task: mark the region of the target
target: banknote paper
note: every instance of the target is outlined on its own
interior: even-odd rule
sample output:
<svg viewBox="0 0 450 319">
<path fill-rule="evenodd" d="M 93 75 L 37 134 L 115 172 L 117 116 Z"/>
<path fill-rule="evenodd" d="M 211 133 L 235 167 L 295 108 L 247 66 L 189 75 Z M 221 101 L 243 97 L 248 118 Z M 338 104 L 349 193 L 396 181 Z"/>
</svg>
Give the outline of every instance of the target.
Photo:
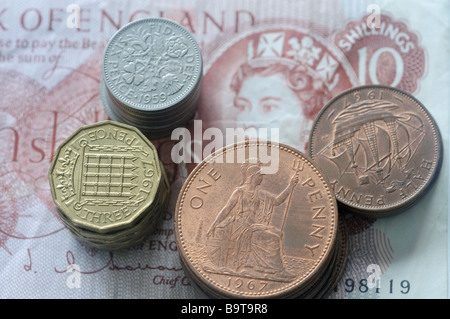
<svg viewBox="0 0 450 319">
<path fill-rule="evenodd" d="M 207 296 L 191 285 L 182 268 L 173 233 L 173 212 L 179 189 L 196 162 L 176 164 L 171 157 L 171 149 L 179 142 L 169 137 L 153 141 L 165 166 L 171 185 L 171 198 L 164 220 L 154 233 L 141 244 L 123 251 L 109 252 L 85 247 L 73 237 L 58 218 L 50 193 L 47 175 L 56 147 L 80 126 L 107 119 L 99 95 L 103 51 L 108 40 L 119 28 L 136 19 L 155 16 L 173 19 L 190 31 L 201 46 L 204 65 L 204 83 L 196 120 L 201 120 L 203 130 L 210 128 L 243 128 L 249 135 L 257 128 L 278 128 L 280 141 L 307 153 L 309 131 L 316 115 L 326 102 L 343 90 L 362 84 L 380 84 L 393 86 L 411 93 L 426 106 L 435 119 L 441 132 L 445 150 L 448 144 L 449 60 L 449 4 L 445 1 L 264 1 L 195 1 L 47 1 L 40 3 L 4 1 L 0 4 L 0 204 L 0 298 L 203 298 Z M 343 277 L 329 298 L 448 298 L 448 167 L 445 153 L 442 169 L 434 187 L 408 211 L 396 216 L 372 220 L 348 215 L 346 220 L 350 235 L 350 255 Z"/>
</svg>

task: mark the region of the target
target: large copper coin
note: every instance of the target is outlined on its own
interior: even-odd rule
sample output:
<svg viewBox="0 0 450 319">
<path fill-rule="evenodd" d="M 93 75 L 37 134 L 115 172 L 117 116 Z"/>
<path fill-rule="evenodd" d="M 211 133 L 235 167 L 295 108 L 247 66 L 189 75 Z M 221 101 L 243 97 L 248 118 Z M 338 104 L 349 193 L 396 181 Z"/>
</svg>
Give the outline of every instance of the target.
<svg viewBox="0 0 450 319">
<path fill-rule="evenodd" d="M 251 141 L 228 146 L 209 156 L 193 170 L 180 191 L 174 218 L 176 239 L 181 259 L 193 279 L 211 295 L 229 298 L 240 298 L 293 297 L 305 291 L 318 277 L 329 262 L 335 246 L 338 219 L 337 203 L 327 180 L 311 161 L 298 151 L 282 144 L 271 144 L 273 159 L 278 167 L 278 171 L 269 173 L 264 160 L 252 150 L 265 148 L 267 142 Z"/>
<path fill-rule="evenodd" d="M 442 143 L 439 131 L 432 117 L 424 106 L 411 95 L 395 88 L 371 85 L 350 89 L 331 100 L 318 115 L 312 129 L 309 143 L 310 155 L 330 180 L 338 201 L 354 212 L 376 217 L 394 214 L 411 205 L 429 189 L 439 172 L 442 160 Z"/>
</svg>

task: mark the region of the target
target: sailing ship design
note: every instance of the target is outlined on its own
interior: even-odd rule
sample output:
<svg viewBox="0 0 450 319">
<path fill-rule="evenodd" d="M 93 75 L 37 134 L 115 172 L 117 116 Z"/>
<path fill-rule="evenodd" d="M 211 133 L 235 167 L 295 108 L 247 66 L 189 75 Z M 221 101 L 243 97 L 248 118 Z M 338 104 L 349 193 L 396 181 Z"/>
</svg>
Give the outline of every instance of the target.
<svg viewBox="0 0 450 319">
<path fill-rule="evenodd" d="M 395 192 L 399 186 L 406 185 L 414 172 L 408 165 L 413 159 L 425 135 L 424 124 L 420 118 L 412 113 L 406 113 L 396 114 L 396 110 L 400 107 L 393 102 L 376 99 L 360 101 L 350 105 L 336 115 L 330 117 L 333 128 L 333 136 L 331 142 L 318 153 L 328 158 L 339 168 L 339 177 L 346 175 L 354 175 L 359 185 L 373 184 L 382 185 L 387 193 Z"/>
</svg>

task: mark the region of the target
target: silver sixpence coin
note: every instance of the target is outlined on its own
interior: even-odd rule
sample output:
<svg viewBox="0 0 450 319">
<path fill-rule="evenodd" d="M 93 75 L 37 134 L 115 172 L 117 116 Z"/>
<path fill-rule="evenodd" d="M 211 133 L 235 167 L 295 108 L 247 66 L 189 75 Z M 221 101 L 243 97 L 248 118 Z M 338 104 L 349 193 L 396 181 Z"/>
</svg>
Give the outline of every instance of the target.
<svg viewBox="0 0 450 319">
<path fill-rule="evenodd" d="M 103 67 L 103 78 L 106 88 L 113 98 L 125 107 L 140 111 L 158 111 L 173 107 L 177 108 L 184 104 L 185 99 L 189 99 L 194 93 L 202 76 L 202 58 L 198 44 L 191 34 L 182 26 L 170 20 L 161 18 L 146 18 L 129 23 L 116 32 L 110 40 L 104 52 Z"/>
</svg>

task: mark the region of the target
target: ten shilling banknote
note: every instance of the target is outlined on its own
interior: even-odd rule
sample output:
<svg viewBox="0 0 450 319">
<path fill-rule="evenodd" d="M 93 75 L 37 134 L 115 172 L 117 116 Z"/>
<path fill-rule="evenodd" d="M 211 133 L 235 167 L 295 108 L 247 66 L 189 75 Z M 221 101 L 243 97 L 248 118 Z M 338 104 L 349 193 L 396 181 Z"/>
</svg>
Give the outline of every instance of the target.
<svg viewBox="0 0 450 319">
<path fill-rule="evenodd" d="M 445 1 L 265 1 L 256 1 L 122 1 L 47 1 L 40 4 L 5 1 L 0 5 L 0 76 L 2 80 L 0 106 L 0 297 L 5 298 L 201 298 L 206 295 L 193 285 L 183 269 L 174 231 L 174 220 L 177 197 L 188 175 L 202 159 L 213 132 L 224 132 L 228 129 L 243 129 L 249 136 L 261 129 L 277 129 L 279 141 L 308 154 L 310 132 L 318 114 L 328 102 L 346 90 L 362 85 L 381 85 L 394 87 L 414 96 L 426 107 L 437 123 L 445 150 L 448 143 L 448 58 L 449 4 Z M 170 136 L 152 141 L 164 166 L 171 189 L 167 211 L 157 229 L 141 243 L 128 249 L 113 252 L 89 247 L 76 240 L 60 220 L 52 199 L 47 175 L 58 145 L 82 126 L 108 119 L 100 97 L 103 55 L 107 42 L 122 27 L 132 21 L 150 17 L 167 18 L 183 26 L 198 42 L 203 57 L 203 81 L 195 119 L 187 125 L 187 131 L 192 132 L 192 145 L 198 145 L 186 162 L 178 163 L 173 160 L 172 151 L 180 141 Z M 432 189 L 406 211 L 398 215 L 374 219 L 346 213 L 345 223 L 348 233 L 348 258 L 341 279 L 326 298 L 448 298 L 448 165 L 444 155 L 441 169 Z M 374 121 L 373 146 L 377 138 L 393 141 L 388 129 Z M 405 130 L 401 132 L 411 140 L 410 149 L 420 148 L 421 132 Z M 196 231 L 199 238 L 205 238 L 212 225 L 199 223 Z M 416 159 L 423 173 L 433 164 L 427 160 Z M 391 127 L 407 127 L 403 113 Z M 384 154 L 373 153 L 369 146 L 364 153 L 382 160 Z M 249 282 L 229 280 L 229 284 L 249 286 Z M 131 69 L 128 78 L 138 78 L 137 68 Z M 421 122 L 414 118 L 412 126 L 421 128 Z M 420 179 L 419 174 L 411 174 L 412 181 Z"/>
</svg>

